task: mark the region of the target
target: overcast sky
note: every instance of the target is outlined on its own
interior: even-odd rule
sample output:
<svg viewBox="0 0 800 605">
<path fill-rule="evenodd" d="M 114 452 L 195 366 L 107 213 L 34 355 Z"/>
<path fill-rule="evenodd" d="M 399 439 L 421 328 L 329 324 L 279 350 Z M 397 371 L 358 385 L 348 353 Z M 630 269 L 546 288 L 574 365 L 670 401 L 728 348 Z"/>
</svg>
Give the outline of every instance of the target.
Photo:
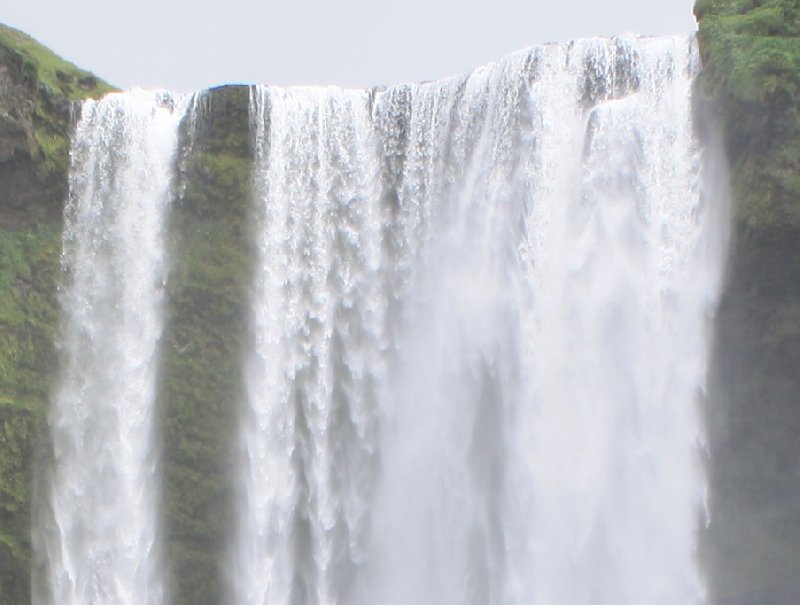
<svg viewBox="0 0 800 605">
<path fill-rule="evenodd" d="M 631 32 L 652 35 L 695 31 L 691 0 L 221 0 L 216 2 L 169 0 L 1 0 L 0 21 L 26 31 L 68 59 L 122 88 L 156 87 L 185 92 L 208 86 L 233 82 L 284 84 L 335 84 L 351 87 L 425 80 L 461 73 L 520 48 L 551 41 L 566 41 L 577 37 Z"/>
</svg>

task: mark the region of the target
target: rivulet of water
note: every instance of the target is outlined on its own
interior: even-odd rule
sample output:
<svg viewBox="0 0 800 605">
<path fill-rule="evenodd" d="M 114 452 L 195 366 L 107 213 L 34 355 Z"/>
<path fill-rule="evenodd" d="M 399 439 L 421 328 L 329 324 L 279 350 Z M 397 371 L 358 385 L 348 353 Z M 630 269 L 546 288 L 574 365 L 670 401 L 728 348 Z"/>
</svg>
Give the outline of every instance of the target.
<svg viewBox="0 0 800 605">
<path fill-rule="evenodd" d="M 247 403 L 243 434 L 246 457 L 246 493 L 238 542 L 236 588 L 239 602 L 280 604 L 334 602 L 351 581 L 362 557 L 378 427 L 377 391 L 384 372 L 382 358 L 384 311 L 381 301 L 381 220 L 379 170 L 367 93 L 317 89 L 288 90 L 259 88 L 253 90 L 251 111 L 255 127 L 258 267 L 252 294 L 253 349 L 247 359 Z"/>
<path fill-rule="evenodd" d="M 158 453 L 154 441 L 154 409 L 159 340 L 162 329 L 162 302 L 166 277 L 165 219 L 171 192 L 178 126 L 182 115 L 180 98 L 164 93 L 133 92 L 106 96 L 102 101 L 85 101 L 72 139 L 69 198 L 66 205 L 63 244 L 62 326 L 59 340 L 61 366 L 52 400 L 51 425 L 54 458 L 47 488 L 50 503 L 34 527 L 34 539 L 46 569 L 47 587 L 34 600 L 62 605 L 158 605 L 165 599 L 158 531 Z"/>
</svg>

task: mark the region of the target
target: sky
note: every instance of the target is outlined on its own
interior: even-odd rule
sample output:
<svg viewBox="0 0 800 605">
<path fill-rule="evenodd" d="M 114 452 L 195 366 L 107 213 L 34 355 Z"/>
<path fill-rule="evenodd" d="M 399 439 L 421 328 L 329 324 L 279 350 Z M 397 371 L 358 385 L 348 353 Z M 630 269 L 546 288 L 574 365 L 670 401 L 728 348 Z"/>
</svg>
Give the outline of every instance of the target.
<svg viewBox="0 0 800 605">
<path fill-rule="evenodd" d="M 463 73 L 520 48 L 588 36 L 630 33 L 657 35 L 693 32 L 696 28 L 692 12 L 693 0 L 223 0 L 214 2 L 194 0 L 2 0 L 0 22 L 27 32 L 62 56 L 121 88 L 163 88 L 183 93 L 223 83 L 306 84 L 331 84 L 350 87 L 428 80 Z"/>
</svg>

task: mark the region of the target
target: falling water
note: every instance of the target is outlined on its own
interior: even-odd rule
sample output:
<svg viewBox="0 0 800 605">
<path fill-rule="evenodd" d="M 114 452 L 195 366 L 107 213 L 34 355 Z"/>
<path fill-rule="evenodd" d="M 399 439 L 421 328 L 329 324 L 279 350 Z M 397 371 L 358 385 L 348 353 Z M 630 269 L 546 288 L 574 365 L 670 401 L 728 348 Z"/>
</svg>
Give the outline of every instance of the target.
<svg viewBox="0 0 800 605">
<path fill-rule="evenodd" d="M 696 405 L 704 387 L 708 319 L 715 303 L 723 244 L 714 199 L 704 192 L 700 149 L 693 132 L 689 97 L 699 63 L 692 38 L 658 39 L 593 39 L 526 50 L 460 78 L 373 91 L 253 88 L 251 113 L 256 151 L 255 204 L 259 261 L 251 296 L 253 342 L 247 357 L 247 398 L 241 433 L 245 458 L 242 505 L 234 558 L 236 602 L 243 605 L 320 604 L 443 605 L 532 604 L 545 605 L 688 605 L 706 601 L 695 559 L 697 526 L 701 521 L 705 481 L 697 455 L 704 439 Z"/>
<path fill-rule="evenodd" d="M 180 101 L 165 94 L 137 93 L 111 95 L 100 101 L 85 101 L 73 138 L 71 156 L 70 196 L 66 207 L 64 232 L 61 353 L 62 365 L 53 399 L 51 420 L 54 455 L 50 509 L 35 527 L 35 537 L 46 563 L 49 596 L 37 599 L 60 605 L 155 605 L 163 602 L 160 551 L 157 539 L 157 453 L 154 447 L 154 410 L 157 346 L 162 329 L 161 308 L 165 281 L 164 228 L 180 114 L 175 105 Z"/>
<path fill-rule="evenodd" d="M 231 540 L 232 595 L 237 605 L 703 605 L 706 594 L 694 557 L 705 489 L 699 455 L 704 437 L 697 409 L 705 385 L 708 320 L 716 302 L 723 245 L 720 210 L 703 177 L 702 151 L 692 129 L 691 90 L 699 65 L 692 38 L 595 39 L 525 50 L 461 78 L 375 90 L 253 87 L 250 106 L 255 156 L 253 213 L 256 259 L 250 296 L 250 341 L 244 357 L 245 399 L 240 427 L 242 463 L 238 528 Z M 34 536 L 49 587 L 34 600 L 41 603 L 158 605 L 166 601 L 159 541 L 158 452 L 154 444 L 154 403 L 166 268 L 165 219 L 172 188 L 182 100 L 163 94 L 133 93 L 85 103 L 73 138 L 70 195 L 65 214 L 60 372 L 53 397 L 51 499 L 35 525 Z"/>
<path fill-rule="evenodd" d="M 238 558 L 237 603 L 334 603 L 350 581 L 361 554 L 377 433 L 376 389 L 382 376 L 381 234 L 379 168 L 373 142 L 367 93 L 307 89 L 287 90 L 261 88 L 254 91 L 252 102 L 256 144 L 258 216 L 260 228 L 258 270 L 253 291 L 254 348 L 247 366 L 249 409 L 243 432 L 248 459 L 248 477 Z"/>
</svg>

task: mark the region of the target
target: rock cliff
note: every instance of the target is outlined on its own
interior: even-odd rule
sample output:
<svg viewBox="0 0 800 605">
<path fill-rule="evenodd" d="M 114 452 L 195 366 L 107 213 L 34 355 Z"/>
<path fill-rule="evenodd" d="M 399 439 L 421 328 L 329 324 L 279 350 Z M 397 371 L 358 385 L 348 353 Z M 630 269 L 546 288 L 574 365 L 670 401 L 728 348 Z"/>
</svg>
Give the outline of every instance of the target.
<svg viewBox="0 0 800 605">
<path fill-rule="evenodd" d="M 702 544 L 713 600 L 717 605 L 790 605 L 800 594 L 800 471 L 800 323 L 800 75 L 800 3 L 795 0 L 699 0 L 694 8 L 700 24 L 699 39 L 704 65 L 698 93 L 721 125 L 730 165 L 732 196 L 732 246 L 727 269 L 727 278 L 715 324 L 715 347 L 707 409 L 710 452 L 710 522 Z"/>
</svg>

